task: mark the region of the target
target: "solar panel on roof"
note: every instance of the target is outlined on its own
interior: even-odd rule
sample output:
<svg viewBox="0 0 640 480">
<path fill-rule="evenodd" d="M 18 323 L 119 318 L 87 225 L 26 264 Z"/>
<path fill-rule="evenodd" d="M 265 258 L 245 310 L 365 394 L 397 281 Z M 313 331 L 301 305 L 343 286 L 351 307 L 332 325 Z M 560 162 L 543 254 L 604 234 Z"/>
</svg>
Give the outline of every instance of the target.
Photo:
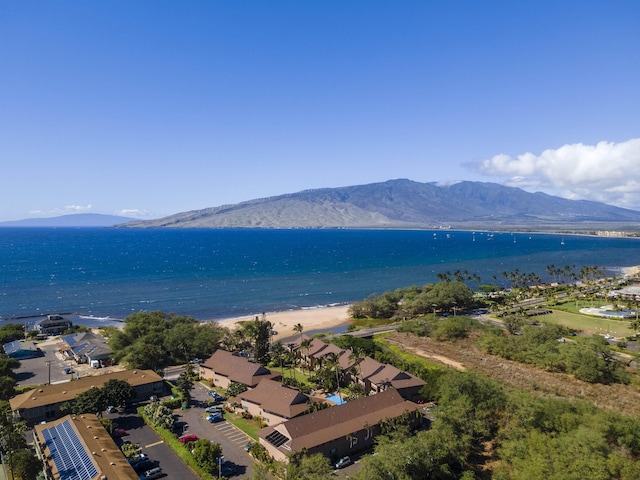
<svg viewBox="0 0 640 480">
<path fill-rule="evenodd" d="M 96 467 L 71 424 L 70 420 L 66 420 L 58 425 L 43 430 L 42 433 L 46 446 L 49 450 L 51 459 L 54 463 L 59 474 L 61 480 L 88 480 L 96 476 L 98 472 Z"/>
<path fill-rule="evenodd" d="M 286 443 L 289 439 L 289 438 L 277 431 L 275 431 L 265 437 L 266 440 L 277 448 Z"/>
<path fill-rule="evenodd" d="M 20 350 L 19 340 L 16 340 L 5 344 L 4 347 L 5 352 L 8 356 Z"/>
</svg>

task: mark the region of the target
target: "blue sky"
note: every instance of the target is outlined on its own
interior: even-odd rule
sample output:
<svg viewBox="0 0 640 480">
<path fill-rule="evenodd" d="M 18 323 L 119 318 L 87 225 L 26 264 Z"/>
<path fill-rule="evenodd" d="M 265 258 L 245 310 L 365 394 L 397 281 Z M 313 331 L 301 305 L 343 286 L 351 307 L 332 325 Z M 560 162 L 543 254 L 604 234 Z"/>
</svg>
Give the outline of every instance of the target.
<svg viewBox="0 0 640 480">
<path fill-rule="evenodd" d="M 56 1 L 2 0 L 0 10 L 0 221 L 93 211 L 147 218 L 313 188 L 363 184 L 404 177 L 421 182 L 469 180 L 496 182 L 573 198 L 586 198 L 640 210 L 640 2 L 634 1 L 269 1 Z"/>
</svg>

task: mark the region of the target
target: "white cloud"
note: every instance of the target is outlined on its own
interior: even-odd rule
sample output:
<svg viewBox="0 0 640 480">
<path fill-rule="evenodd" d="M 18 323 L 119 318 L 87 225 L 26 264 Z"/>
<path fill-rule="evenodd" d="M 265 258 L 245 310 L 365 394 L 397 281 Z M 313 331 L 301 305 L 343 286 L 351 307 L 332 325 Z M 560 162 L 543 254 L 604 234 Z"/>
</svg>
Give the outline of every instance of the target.
<svg viewBox="0 0 640 480">
<path fill-rule="evenodd" d="M 85 213 L 90 211 L 94 208 L 90 204 L 85 206 L 81 205 L 68 205 L 63 208 L 64 212 L 69 213 Z"/>
<path fill-rule="evenodd" d="M 135 209 L 122 209 L 112 213 L 115 215 L 135 218 L 142 219 L 153 218 L 157 218 L 157 216 L 147 210 Z"/>
<path fill-rule="evenodd" d="M 69 205 L 62 207 L 55 208 L 48 210 L 33 210 L 29 212 L 30 215 L 35 216 L 42 216 L 46 217 L 51 216 L 57 216 L 70 214 L 85 213 L 91 212 L 93 210 L 93 206 L 89 204 L 90 205 Z"/>
<path fill-rule="evenodd" d="M 483 174 L 502 177 L 507 177 L 506 184 L 519 187 L 529 191 L 540 190 L 573 199 L 585 199 L 599 201 L 627 208 L 640 209 L 640 138 L 618 143 L 600 141 L 597 145 L 572 144 L 543 151 L 539 156 L 529 152 L 512 157 L 503 153 L 481 162 L 476 168 Z"/>
</svg>

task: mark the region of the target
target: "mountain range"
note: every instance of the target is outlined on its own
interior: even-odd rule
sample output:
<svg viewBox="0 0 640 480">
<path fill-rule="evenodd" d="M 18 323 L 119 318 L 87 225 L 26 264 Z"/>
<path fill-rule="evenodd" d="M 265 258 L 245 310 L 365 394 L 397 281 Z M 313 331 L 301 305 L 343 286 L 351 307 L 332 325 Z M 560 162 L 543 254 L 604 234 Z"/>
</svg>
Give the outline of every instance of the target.
<svg viewBox="0 0 640 480">
<path fill-rule="evenodd" d="M 155 220 L 137 220 L 118 226 L 130 228 L 394 228 L 437 228 L 448 227 L 466 229 L 527 229 L 548 230 L 635 227 L 640 221 L 640 212 L 591 201 L 566 199 L 539 192 L 531 193 L 521 189 L 492 183 L 464 181 L 452 184 L 422 183 L 404 179 L 364 185 L 309 190 L 176 214 Z"/>
<path fill-rule="evenodd" d="M 135 220 L 135 218 L 100 214 L 71 214 L 54 217 L 26 219 L 21 220 L 0 222 L 0 227 L 110 227 L 127 222 Z"/>
</svg>

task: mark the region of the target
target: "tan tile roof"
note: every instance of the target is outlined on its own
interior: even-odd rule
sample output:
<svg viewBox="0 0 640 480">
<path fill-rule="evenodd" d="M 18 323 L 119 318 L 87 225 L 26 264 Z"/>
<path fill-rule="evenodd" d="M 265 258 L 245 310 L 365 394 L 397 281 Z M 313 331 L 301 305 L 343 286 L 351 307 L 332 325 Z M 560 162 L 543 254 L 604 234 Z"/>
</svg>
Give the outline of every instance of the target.
<svg viewBox="0 0 640 480">
<path fill-rule="evenodd" d="M 326 356 L 330 353 L 334 353 L 339 355 L 345 351 L 335 345 L 326 343 L 318 338 L 314 338 L 311 342 L 310 347 L 308 351 L 308 355 L 315 358 Z M 307 354 L 306 349 L 302 349 L 303 354 Z"/>
<path fill-rule="evenodd" d="M 58 420 L 41 425 L 36 425 L 34 428 L 41 445 L 46 444 L 41 432 L 69 420 L 83 447 L 98 470 L 98 475 L 94 478 L 98 479 L 103 478 L 123 480 L 138 480 L 139 478 L 111 437 L 95 415 L 89 414 L 75 416 L 68 415 Z M 55 467 L 54 463 L 50 462 L 55 479 L 61 478 Z M 45 448 L 45 453 L 48 457 L 51 453 Z"/>
<path fill-rule="evenodd" d="M 385 365 L 367 356 L 360 364 L 358 367 L 361 373 L 363 379 L 367 379 L 383 369 L 384 369 Z"/>
<path fill-rule="evenodd" d="M 289 439 L 281 448 L 284 452 L 289 448 L 293 451 L 298 451 L 303 448 L 310 449 L 317 446 L 364 429 L 368 425 L 373 426 L 380 420 L 399 417 L 404 411 L 414 411 L 420 408 L 420 405 L 405 400 L 394 390 L 388 390 L 378 394 L 354 400 L 342 405 L 329 408 L 292 419 L 276 426 L 258 430 L 257 434 L 262 438 L 266 438 L 268 434 L 276 430 Z"/>
<path fill-rule="evenodd" d="M 363 379 L 367 379 L 372 383 L 378 385 L 388 383 L 395 388 L 406 388 L 412 386 L 421 386 L 426 383 L 419 378 L 402 371 L 391 365 L 381 363 L 367 356 L 357 365 L 356 374 Z M 324 357 L 330 353 L 337 353 L 339 356 L 339 362 L 340 366 L 344 371 L 354 365 L 354 360 L 351 358 L 352 350 L 349 349 L 343 350 L 332 344 L 328 344 L 319 339 L 313 339 L 309 355 L 315 358 L 320 358 Z"/>
<path fill-rule="evenodd" d="M 402 371 L 391 365 L 383 365 L 383 369 L 378 369 L 371 375 L 368 378 L 371 383 L 378 385 L 382 385 L 387 384 L 397 389 L 407 388 L 413 386 L 421 386 L 425 385 L 425 382 L 419 378 L 406 372 Z"/>
<path fill-rule="evenodd" d="M 82 377 L 73 381 L 42 386 L 38 388 L 20 394 L 10 399 L 10 404 L 13 411 L 38 407 L 54 404 L 74 399 L 77 395 L 86 391 L 93 387 L 101 387 L 109 380 L 114 379 L 126 381 L 134 387 L 150 383 L 161 382 L 162 378 L 158 374 L 151 370 L 124 370 L 126 371 L 113 372 L 101 375 L 89 376 Z"/>
<path fill-rule="evenodd" d="M 265 410 L 287 419 L 295 417 L 303 413 L 308 407 L 309 397 L 301 392 L 297 389 L 289 387 L 273 380 L 265 379 L 258 384 L 255 389 L 249 390 L 240 394 L 240 398 L 259 405 Z"/>
<path fill-rule="evenodd" d="M 207 368 L 218 374 L 228 377 L 232 381 L 244 384 L 250 386 L 254 386 L 258 384 L 262 378 L 269 378 L 279 374 L 272 374 L 271 371 L 260 364 L 251 362 L 247 358 L 238 356 L 219 348 L 212 356 L 203 363 L 203 367 Z"/>
</svg>

